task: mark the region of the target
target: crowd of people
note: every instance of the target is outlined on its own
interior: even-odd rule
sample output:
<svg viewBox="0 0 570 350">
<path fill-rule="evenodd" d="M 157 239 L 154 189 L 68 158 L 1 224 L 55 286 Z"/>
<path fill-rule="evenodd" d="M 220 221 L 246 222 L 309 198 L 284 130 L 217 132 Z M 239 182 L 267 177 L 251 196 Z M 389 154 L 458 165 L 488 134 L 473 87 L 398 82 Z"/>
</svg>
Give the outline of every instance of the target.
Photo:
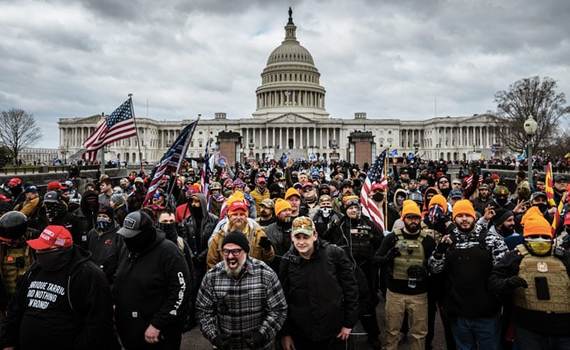
<svg viewBox="0 0 570 350">
<path fill-rule="evenodd" d="M 368 187 L 368 167 L 347 163 L 253 161 L 227 168 L 216 168 L 206 177 L 186 163 L 177 175 L 166 175 L 149 191 L 153 176 L 135 172 L 116 180 L 104 175 L 90 182 L 79 175 L 48 183 L 46 190 L 15 176 L 0 186 L 0 349 L 180 349 L 183 333 L 196 326 L 215 349 L 345 349 L 360 322 L 370 348 L 394 350 L 405 340 L 412 350 L 432 349 L 437 315 L 442 321 L 447 349 L 570 349 L 570 208 L 566 178 L 557 177 L 551 190 L 540 177 L 531 186 L 521 170 L 513 183 L 495 173 L 482 173 L 476 164 L 451 177 L 444 161 L 419 161 L 391 165 L 386 177 L 372 179 Z M 377 207 L 383 221 L 371 220 L 366 214 L 372 205 Z M 379 307 L 385 320 L 379 324 Z M 365 190 L 370 201 L 360 199 Z"/>
</svg>

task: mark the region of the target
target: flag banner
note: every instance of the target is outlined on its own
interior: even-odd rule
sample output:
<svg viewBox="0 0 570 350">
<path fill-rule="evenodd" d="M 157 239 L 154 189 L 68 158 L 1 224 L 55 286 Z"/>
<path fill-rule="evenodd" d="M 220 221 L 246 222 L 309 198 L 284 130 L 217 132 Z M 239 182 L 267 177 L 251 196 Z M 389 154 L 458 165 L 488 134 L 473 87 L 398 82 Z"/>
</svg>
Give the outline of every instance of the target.
<svg viewBox="0 0 570 350">
<path fill-rule="evenodd" d="M 151 200 L 154 194 L 160 186 L 162 179 L 164 175 L 171 175 L 179 170 L 180 165 L 185 156 L 189 143 L 198 122 L 199 121 L 194 121 L 182 130 L 175 141 L 166 152 L 153 170 L 151 177 L 152 179 L 150 184 L 144 201 L 144 205 L 147 205 Z"/>
<path fill-rule="evenodd" d="M 545 172 L 545 193 L 547 197 L 547 201 L 550 207 L 555 208 L 555 211 L 553 215 L 553 219 L 552 224 L 553 230 L 556 230 L 559 226 L 561 219 L 560 215 L 561 213 L 561 208 L 557 207 L 554 197 L 554 179 L 553 174 L 552 163 L 549 161 L 544 170 Z"/>
<path fill-rule="evenodd" d="M 83 159 L 90 161 L 95 161 L 97 157 L 97 151 L 106 145 L 136 135 L 137 133 L 134 121 L 134 117 L 132 105 L 132 99 L 130 96 L 127 100 L 111 113 L 111 115 L 104 117 L 102 122 L 88 138 L 84 141 L 83 146 L 86 152 L 82 155 Z"/>
<path fill-rule="evenodd" d="M 372 199 L 370 194 L 373 183 L 378 183 L 387 184 L 387 180 L 384 176 L 384 166 L 387 150 L 385 150 L 379 155 L 378 155 L 374 163 L 368 173 L 361 191 L 360 200 L 362 207 L 362 214 L 366 216 L 376 225 L 384 231 L 385 231 L 385 220 L 383 212 Z"/>
<path fill-rule="evenodd" d="M 211 174 L 211 169 L 210 160 L 211 156 L 209 152 L 210 144 L 212 140 L 213 139 L 209 139 L 206 144 L 205 149 L 203 164 L 200 176 L 201 181 L 201 185 L 202 191 L 205 197 L 208 198 L 209 186 L 209 178 Z"/>
</svg>

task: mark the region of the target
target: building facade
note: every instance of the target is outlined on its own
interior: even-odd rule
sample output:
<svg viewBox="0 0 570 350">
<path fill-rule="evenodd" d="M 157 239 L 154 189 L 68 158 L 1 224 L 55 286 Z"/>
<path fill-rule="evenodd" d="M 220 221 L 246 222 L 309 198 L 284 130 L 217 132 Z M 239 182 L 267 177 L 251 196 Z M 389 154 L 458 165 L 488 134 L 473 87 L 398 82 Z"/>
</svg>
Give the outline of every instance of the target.
<svg viewBox="0 0 570 350">
<path fill-rule="evenodd" d="M 208 139 L 214 140 L 230 162 L 242 160 L 246 157 L 278 159 L 284 153 L 295 159 L 342 159 L 354 162 L 370 161 L 385 148 L 397 149 L 399 154 L 414 152 L 424 158 L 454 160 L 488 159 L 500 149 L 498 136 L 509 131 L 495 123 L 492 115 L 485 114 L 460 117 L 439 117 L 422 120 L 401 120 L 393 118 L 368 117 L 366 112 L 357 112 L 350 118 L 331 117 L 327 111 L 325 102 L 326 90 L 320 83 L 320 74 L 309 51 L 301 45 L 297 38 L 291 10 L 289 10 L 289 18 L 285 28 L 285 38 L 279 46 L 272 51 L 261 74 L 261 84 L 256 90 L 256 110 L 251 117 L 239 118 L 228 118 L 225 113 L 217 113 L 212 117 L 201 118 L 188 150 L 188 157 L 201 157 Z M 132 138 L 116 142 L 106 148 L 105 158 L 131 163 L 138 162 L 138 140 L 143 161 L 157 162 L 184 126 L 190 123 L 191 119 L 179 121 L 159 121 L 148 118 L 137 118 L 138 138 Z M 83 141 L 93 132 L 101 117 L 96 115 L 84 118 L 62 118 L 58 120 L 61 157 L 71 159 L 80 153 Z M 231 139 L 235 147 L 222 147 L 223 142 Z M 363 154 L 360 147 L 365 143 L 369 145 Z"/>
</svg>

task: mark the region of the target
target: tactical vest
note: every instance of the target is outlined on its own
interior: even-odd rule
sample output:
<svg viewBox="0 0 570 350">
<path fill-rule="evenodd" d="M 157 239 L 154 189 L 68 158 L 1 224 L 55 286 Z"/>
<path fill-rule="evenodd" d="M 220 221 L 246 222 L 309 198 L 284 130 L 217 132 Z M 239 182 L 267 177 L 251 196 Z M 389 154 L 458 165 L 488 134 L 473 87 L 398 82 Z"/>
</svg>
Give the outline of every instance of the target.
<svg viewBox="0 0 570 350">
<path fill-rule="evenodd" d="M 17 282 L 21 276 L 23 276 L 30 266 L 31 266 L 32 262 L 30 255 L 29 247 L 27 245 L 23 247 L 2 247 L 2 262 L 1 271 L 3 283 L 7 294 L 12 297 L 15 294 Z"/>
<path fill-rule="evenodd" d="M 352 254 L 357 260 L 362 259 L 368 259 L 372 258 L 374 254 L 374 250 L 371 243 L 372 233 L 372 227 L 364 224 L 359 224 L 358 226 L 350 229 L 350 247 L 352 250 Z"/>
<path fill-rule="evenodd" d="M 565 265 L 557 258 L 551 255 L 542 257 L 534 256 L 528 252 L 525 246 L 521 244 L 516 247 L 523 257 L 520 264 L 518 276 L 524 279 L 528 283 L 528 288 L 516 288 L 514 295 L 514 304 L 519 307 L 530 310 L 548 313 L 570 313 L 570 280 Z M 549 295 L 549 299 L 540 301 L 537 295 L 536 277 L 541 277 L 546 279 L 546 284 Z"/>
<path fill-rule="evenodd" d="M 397 280 L 408 280 L 408 268 L 415 265 L 418 266 L 424 266 L 425 256 L 422 241 L 426 237 L 426 233 L 422 229 L 417 237 L 418 238 L 406 239 L 401 229 L 397 229 L 393 231 L 397 238 L 396 245 L 399 249 L 401 255 L 396 257 L 394 260 L 393 274 L 393 278 Z"/>
</svg>

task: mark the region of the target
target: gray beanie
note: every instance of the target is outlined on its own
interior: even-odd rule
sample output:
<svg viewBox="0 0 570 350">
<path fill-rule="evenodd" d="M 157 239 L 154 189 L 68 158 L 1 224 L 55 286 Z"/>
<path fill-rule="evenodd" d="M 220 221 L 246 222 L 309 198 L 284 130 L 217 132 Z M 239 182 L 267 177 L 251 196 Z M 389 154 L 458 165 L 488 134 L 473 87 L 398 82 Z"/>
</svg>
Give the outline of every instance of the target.
<svg viewBox="0 0 570 350">
<path fill-rule="evenodd" d="M 116 206 L 120 206 L 124 204 L 125 204 L 125 199 L 123 195 L 118 193 L 116 193 L 112 195 L 110 199 Z"/>
</svg>

